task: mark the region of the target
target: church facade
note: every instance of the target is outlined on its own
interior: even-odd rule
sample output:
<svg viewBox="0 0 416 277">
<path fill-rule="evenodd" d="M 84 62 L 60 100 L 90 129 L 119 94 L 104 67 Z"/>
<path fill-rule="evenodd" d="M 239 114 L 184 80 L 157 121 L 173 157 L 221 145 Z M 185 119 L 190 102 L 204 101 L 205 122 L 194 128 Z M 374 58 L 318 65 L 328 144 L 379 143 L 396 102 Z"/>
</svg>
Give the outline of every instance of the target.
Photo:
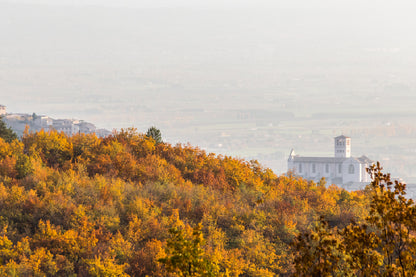
<svg viewBox="0 0 416 277">
<path fill-rule="evenodd" d="M 371 181 L 369 174 L 366 172 L 366 168 L 372 165 L 373 161 L 366 156 L 362 156 L 357 158 L 351 156 L 351 138 L 342 135 L 334 138 L 334 157 L 306 157 L 295 155 L 294 150 L 291 151 L 288 161 L 288 170 L 292 171 L 297 175 L 310 180 L 318 181 L 323 177 L 325 178 L 328 184 L 335 184 L 340 185 L 347 189 L 359 189 L 363 187 Z"/>
</svg>

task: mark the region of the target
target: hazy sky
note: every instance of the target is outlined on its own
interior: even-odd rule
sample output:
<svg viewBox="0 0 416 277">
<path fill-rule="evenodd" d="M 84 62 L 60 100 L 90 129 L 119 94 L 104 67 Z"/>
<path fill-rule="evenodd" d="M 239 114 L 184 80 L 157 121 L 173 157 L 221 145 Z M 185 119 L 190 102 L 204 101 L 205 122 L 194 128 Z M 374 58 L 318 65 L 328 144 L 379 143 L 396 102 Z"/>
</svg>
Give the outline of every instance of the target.
<svg viewBox="0 0 416 277">
<path fill-rule="evenodd" d="M 82 117 L 108 129 L 137 125 L 140 120 L 143 125 L 158 124 L 164 119 L 143 122 L 142 115 L 122 115 L 127 103 L 130 110 L 178 107 L 178 99 L 193 99 L 192 105 L 204 106 L 211 101 L 226 109 L 236 105 L 232 98 L 209 98 L 210 94 L 232 95 L 245 92 L 259 97 L 240 104 L 238 108 L 262 108 L 268 105 L 266 94 L 285 95 L 291 91 L 293 97 L 301 103 L 304 95 L 314 93 L 321 97 L 342 92 L 370 96 L 386 86 L 402 86 L 413 94 L 415 86 L 414 72 L 416 68 L 415 1 L 297 0 L 291 1 L 203 0 L 118 0 L 0 0 L 0 94 L 2 101 L 13 112 L 37 112 L 59 117 Z M 189 102 L 183 100 L 183 107 L 189 106 Z"/>
</svg>

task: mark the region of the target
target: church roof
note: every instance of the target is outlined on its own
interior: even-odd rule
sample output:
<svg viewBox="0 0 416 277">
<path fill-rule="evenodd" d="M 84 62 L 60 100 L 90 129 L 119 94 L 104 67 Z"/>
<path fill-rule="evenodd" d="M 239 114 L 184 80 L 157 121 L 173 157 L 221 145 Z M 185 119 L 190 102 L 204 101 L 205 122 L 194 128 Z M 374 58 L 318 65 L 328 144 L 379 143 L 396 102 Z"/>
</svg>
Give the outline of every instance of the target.
<svg viewBox="0 0 416 277">
<path fill-rule="evenodd" d="M 334 138 L 349 138 L 351 137 L 343 136 L 345 135 L 341 135 Z"/>
<path fill-rule="evenodd" d="M 367 157 L 363 155 L 363 156 L 356 158 L 352 157 L 346 158 L 348 157 L 311 157 L 293 156 L 292 159 L 293 162 L 297 162 L 316 163 L 342 163 L 348 159 L 352 159 L 357 161 L 362 164 L 369 164 L 374 162 Z"/>
<path fill-rule="evenodd" d="M 324 163 L 341 163 L 347 159 L 349 158 L 339 157 L 308 157 L 296 156 L 292 158 L 294 162 L 305 162 Z"/>
</svg>

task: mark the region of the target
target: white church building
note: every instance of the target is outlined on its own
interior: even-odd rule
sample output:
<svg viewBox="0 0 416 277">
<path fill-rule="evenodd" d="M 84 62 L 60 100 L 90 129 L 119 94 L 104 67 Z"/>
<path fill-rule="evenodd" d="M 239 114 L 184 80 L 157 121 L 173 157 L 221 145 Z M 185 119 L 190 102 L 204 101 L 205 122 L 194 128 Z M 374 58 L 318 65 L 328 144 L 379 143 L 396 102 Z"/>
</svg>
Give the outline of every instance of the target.
<svg viewBox="0 0 416 277">
<path fill-rule="evenodd" d="M 334 157 L 306 157 L 295 155 L 294 151 L 292 148 L 288 161 L 288 170 L 292 171 L 297 175 L 309 180 L 319 181 L 323 176 L 328 184 L 337 184 L 349 190 L 361 189 L 371 181 L 369 174 L 366 171 L 366 169 L 374 163 L 368 157 L 364 156 L 356 158 L 351 156 L 351 138 L 342 135 L 334 138 Z"/>
</svg>

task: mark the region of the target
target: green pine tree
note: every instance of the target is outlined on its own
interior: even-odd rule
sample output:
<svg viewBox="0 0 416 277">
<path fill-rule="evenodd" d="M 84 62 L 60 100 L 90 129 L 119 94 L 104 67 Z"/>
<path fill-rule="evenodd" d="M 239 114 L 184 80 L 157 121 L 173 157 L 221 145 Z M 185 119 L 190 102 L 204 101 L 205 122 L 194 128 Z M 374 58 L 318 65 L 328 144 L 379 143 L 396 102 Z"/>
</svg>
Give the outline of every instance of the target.
<svg viewBox="0 0 416 277">
<path fill-rule="evenodd" d="M 161 131 L 157 128 L 154 126 L 153 126 L 149 128 L 146 133 L 146 136 L 153 138 L 155 140 L 156 144 L 159 144 L 163 142 L 162 139 Z"/>
</svg>

